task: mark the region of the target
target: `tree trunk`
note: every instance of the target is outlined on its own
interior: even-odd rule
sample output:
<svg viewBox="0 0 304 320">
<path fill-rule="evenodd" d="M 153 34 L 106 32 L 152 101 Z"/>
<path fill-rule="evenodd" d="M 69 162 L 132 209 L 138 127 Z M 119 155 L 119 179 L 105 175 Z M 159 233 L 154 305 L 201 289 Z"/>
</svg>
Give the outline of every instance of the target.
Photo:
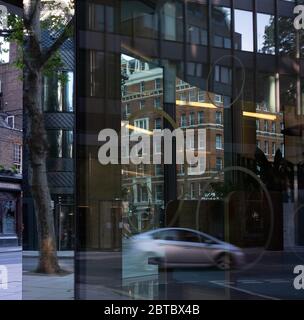
<svg viewBox="0 0 304 320">
<path fill-rule="evenodd" d="M 43 114 L 42 101 L 42 76 L 40 60 L 41 54 L 40 41 L 41 37 L 40 24 L 40 1 L 24 1 L 24 16 L 25 26 L 28 31 L 24 37 L 24 60 L 23 99 L 23 104 L 25 111 L 26 130 L 25 135 L 25 142 L 28 148 L 30 167 L 30 179 L 29 184 L 31 188 L 36 218 L 39 246 L 40 252 L 37 272 L 51 274 L 60 272 L 60 268 L 58 263 L 54 221 L 50 192 L 47 177 L 46 162 L 48 151 L 48 143 Z"/>
<path fill-rule="evenodd" d="M 38 237 L 40 252 L 39 263 L 36 271 L 43 273 L 57 273 L 61 270 L 58 264 L 53 212 L 51 204 L 51 200 L 47 177 L 46 161 L 48 146 L 46 132 L 44 125 L 43 112 L 41 106 L 41 72 L 37 70 L 36 74 L 26 69 L 24 77 L 24 105 L 26 112 L 27 134 L 27 142 L 29 153 L 31 171 L 30 178 L 30 183 L 36 216 Z"/>
</svg>

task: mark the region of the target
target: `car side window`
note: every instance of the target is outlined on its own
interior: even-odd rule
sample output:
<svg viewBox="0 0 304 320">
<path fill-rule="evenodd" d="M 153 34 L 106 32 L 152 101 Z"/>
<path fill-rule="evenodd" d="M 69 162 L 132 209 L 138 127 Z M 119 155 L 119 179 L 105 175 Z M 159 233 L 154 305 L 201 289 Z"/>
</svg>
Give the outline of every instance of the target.
<svg viewBox="0 0 304 320">
<path fill-rule="evenodd" d="M 215 244 L 217 243 L 213 240 L 203 235 L 200 235 L 201 241 L 202 243 Z"/>
<path fill-rule="evenodd" d="M 178 233 L 178 241 L 189 242 L 196 243 L 200 243 L 201 241 L 200 237 L 197 233 L 189 231 L 184 230 L 180 230 L 176 233 Z"/>
<path fill-rule="evenodd" d="M 159 239 L 163 240 L 172 241 L 178 241 L 178 237 L 176 231 L 174 230 L 165 230 L 167 231 L 162 231 L 160 234 Z"/>
</svg>

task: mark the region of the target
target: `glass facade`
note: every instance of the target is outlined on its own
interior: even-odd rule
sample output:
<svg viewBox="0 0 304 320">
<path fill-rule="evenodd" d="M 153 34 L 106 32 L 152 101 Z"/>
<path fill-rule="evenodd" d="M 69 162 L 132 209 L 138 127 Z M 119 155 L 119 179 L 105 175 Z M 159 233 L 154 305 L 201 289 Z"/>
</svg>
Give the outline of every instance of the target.
<svg viewBox="0 0 304 320">
<path fill-rule="evenodd" d="M 80 62 L 77 67 L 78 94 L 77 98 L 76 155 L 77 188 L 76 237 L 76 297 L 80 299 L 107 299 L 107 292 L 115 292 L 127 299 L 238 299 L 238 294 L 224 285 L 226 280 L 235 283 L 243 278 L 250 277 L 250 272 L 263 273 L 260 261 L 265 252 L 304 244 L 302 209 L 297 210 L 303 203 L 303 143 L 302 139 L 303 105 L 302 83 L 303 73 L 301 60 L 293 58 L 292 52 L 299 50 L 300 42 L 290 49 L 286 48 L 284 22 L 279 20 L 282 1 L 134 1 L 100 1 L 77 1 L 77 54 Z M 57 141 L 55 153 L 58 157 L 62 149 L 62 132 L 56 132 L 52 137 Z M 284 4 L 284 18 L 293 17 L 293 4 Z"/>
</svg>

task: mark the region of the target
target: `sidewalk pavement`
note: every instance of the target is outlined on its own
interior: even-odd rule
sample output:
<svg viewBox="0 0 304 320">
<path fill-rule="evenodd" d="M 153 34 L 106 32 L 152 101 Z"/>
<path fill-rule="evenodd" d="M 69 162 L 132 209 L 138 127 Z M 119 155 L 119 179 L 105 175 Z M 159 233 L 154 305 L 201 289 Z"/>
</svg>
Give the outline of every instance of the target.
<svg viewBox="0 0 304 320">
<path fill-rule="evenodd" d="M 74 300 L 74 274 L 70 274 L 62 276 L 59 276 L 35 274 L 30 272 L 23 272 L 23 282 L 22 299 L 25 300 Z"/>
</svg>

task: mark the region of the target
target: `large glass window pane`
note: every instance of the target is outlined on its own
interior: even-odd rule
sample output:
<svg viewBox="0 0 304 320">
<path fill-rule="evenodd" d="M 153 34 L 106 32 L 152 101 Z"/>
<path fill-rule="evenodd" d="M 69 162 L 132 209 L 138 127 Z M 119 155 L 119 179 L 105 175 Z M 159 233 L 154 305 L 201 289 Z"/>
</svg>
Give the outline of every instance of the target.
<svg viewBox="0 0 304 320">
<path fill-rule="evenodd" d="M 216 47 L 229 48 L 231 48 L 231 9 L 226 7 L 214 6 L 212 9 L 212 41 L 212 45 Z"/>
<path fill-rule="evenodd" d="M 266 65 L 267 69 L 256 70 L 253 49 L 253 14 L 240 10 L 236 11 L 235 29 L 236 49 L 249 52 L 243 54 L 236 52 L 242 63 L 234 56 L 222 57 L 223 50 L 216 49 L 208 50 L 200 46 L 207 45 L 207 22 L 211 19 L 212 31 L 209 45 L 222 49 L 231 47 L 231 9 L 215 5 L 231 1 L 212 1 L 211 16 L 207 18 L 208 1 L 119 1 L 116 14 L 121 20 L 121 28 L 112 44 L 112 34 L 99 44 L 83 41 L 86 48 L 84 75 L 76 81 L 84 87 L 77 111 L 81 131 L 77 133 L 78 225 L 80 232 L 76 258 L 78 273 L 76 288 L 80 298 L 104 298 L 110 290 L 127 299 L 148 299 L 235 298 L 235 291 L 223 286 L 218 281 L 227 277 L 242 287 L 248 285 L 244 278 L 255 273 L 259 278 L 267 260 L 255 260 L 267 250 L 282 250 L 284 230 L 281 223 L 283 218 L 297 230 L 291 237 L 298 243 L 303 242 L 303 230 L 293 222 L 297 201 L 303 203 L 303 150 L 301 104 L 303 100 L 300 79 L 296 74 L 280 75 L 274 73 L 284 69 L 285 74 L 297 69 L 297 62 L 290 59 L 280 59 L 280 70 L 275 70 L 275 63 Z M 240 273 L 229 270 L 214 272 L 213 268 L 191 268 L 195 265 L 203 264 L 201 252 L 196 251 L 199 246 L 210 249 L 216 240 L 208 239 L 209 235 L 241 248 L 246 254 L 245 268 Z M 100 164 L 97 152 L 106 142 L 96 141 L 101 129 L 110 129 L 118 133 L 118 164 Z M 258 13 L 258 51 L 267 54 L 274 54 L 273 16 Z M 183 135 L 182 144 L 174 137 L 171 145 L 166 149 L 164 139 L 154 142 L 155 130 L 178 129 Z M 179 163 L 180 155 L 202 157 L 203 161 L 193 164 L 186 158 L 184 163 Z M 139 163 L 121 162 L 123 156 L 133 151 Z M 171 164 L 164 164 L 165 153 L 168 148 L 174 156 Z M 172 261 L 171 272 L 163 268 L 162 261 Z M 175 228 L 186 228 L 190 235 L 180 234 Z M 147 148 L 138 144 L 148 138 L 151 143 Z M 224 261 L 215 259 L 215 264 L 218 268 Z M 187 25 L 183 24 L 183 15 L 187 16 Z M 93 51 L 97 45 L 105 51 Z M 276 57 L 267 57 L 267 61 L 276 61 Z M 121 134 L 127 139 L 120 142 Z M 193 136 L 186 138 L 192 129 Z M 181 248 L 191 244 L 191 249 Z M 205 232 L 199 236 L 194 232 Z M 198 134 L 201 128 L 203 137 Z"/>
<path fill-rule="evenodd" d="M 297 51 L 297 47 L 299 44 L 296 37 L 296 31 L 293 24 L 294 23 L 294 19 L 290 17 L 278 17 L 278 34 L 279 32 L 278 42 L 279 50 L 280 54 L 284 55 L 295 56 Z M 300 36 L 302 37 L 301 33 Z"/>
<path fill-rule="evenodd" d="M 187 3 L 187 15 L 188 27 L 187 25 L 188 31 L 187 38 L 189 43 L 194 44 L 207 45 L 208 41 L 207 35 L 208 23 L 208 10 L 207 6 L 191 1 Z"/>
<path fill-rule="evenodd" d="M 275 23 L 274 16 L 266 14 L 261 13 L 257 13 L 257 48 L 258 52 L 266 54 L 275 54 Z"/>
<path fill-rule="evenodd" d="M 68 158 L 72 159 L 73 157 L 73 131 L 65 130 L 48 130 L 47 133 L 50 147 L 49 150 L 49 158 Z"/>
<path fill-rule="evenodd" d="M 275 112 L 276 108 L 276 84 L 275 75 L 268 74 L 258 73 L 257 78 L 257 109 L 262 111 L 269 112 Z"/>
<path fill-rule="evenodd" d="M 253 51 L 253 16 L 252 12 L 241 10 L 236 10 L 234 11 L 235 23 L 235 49 L 237 49 L 245 51 Z"/>
<path fill-rule="evenodd" d="M 161 29 L 163 37 L 166 40 L 177 41 L 183 41 L 184 28 L 183 27 L 183 7 L 182 3 L 178 2 L 165 1 L 163 5 L 162 12 L 163 13 L 162 18 L 162 29 Z"/>
<path fill-rule="evenodd" d="M 45 76 L 43 80 L 43 105 L 44 111 L 49 112 L 73 112 L 74 108 L 73 107 L 73 101 L 74 79 L 74 72 L 61 72 L 50 76 Z"/>
<path fill-rule="evenodd" d="M 159 21 L 157 13 L 149 6 L 140 1 L 135 1 L 131 0 L 129 1 L 122 1 L 121 14 L 121 26 L 120 24 L 122 34 L 130 36 L 135 36 L 151 38 L 156 38 L 158 35 L 158 25 Z"/>
</svg>

